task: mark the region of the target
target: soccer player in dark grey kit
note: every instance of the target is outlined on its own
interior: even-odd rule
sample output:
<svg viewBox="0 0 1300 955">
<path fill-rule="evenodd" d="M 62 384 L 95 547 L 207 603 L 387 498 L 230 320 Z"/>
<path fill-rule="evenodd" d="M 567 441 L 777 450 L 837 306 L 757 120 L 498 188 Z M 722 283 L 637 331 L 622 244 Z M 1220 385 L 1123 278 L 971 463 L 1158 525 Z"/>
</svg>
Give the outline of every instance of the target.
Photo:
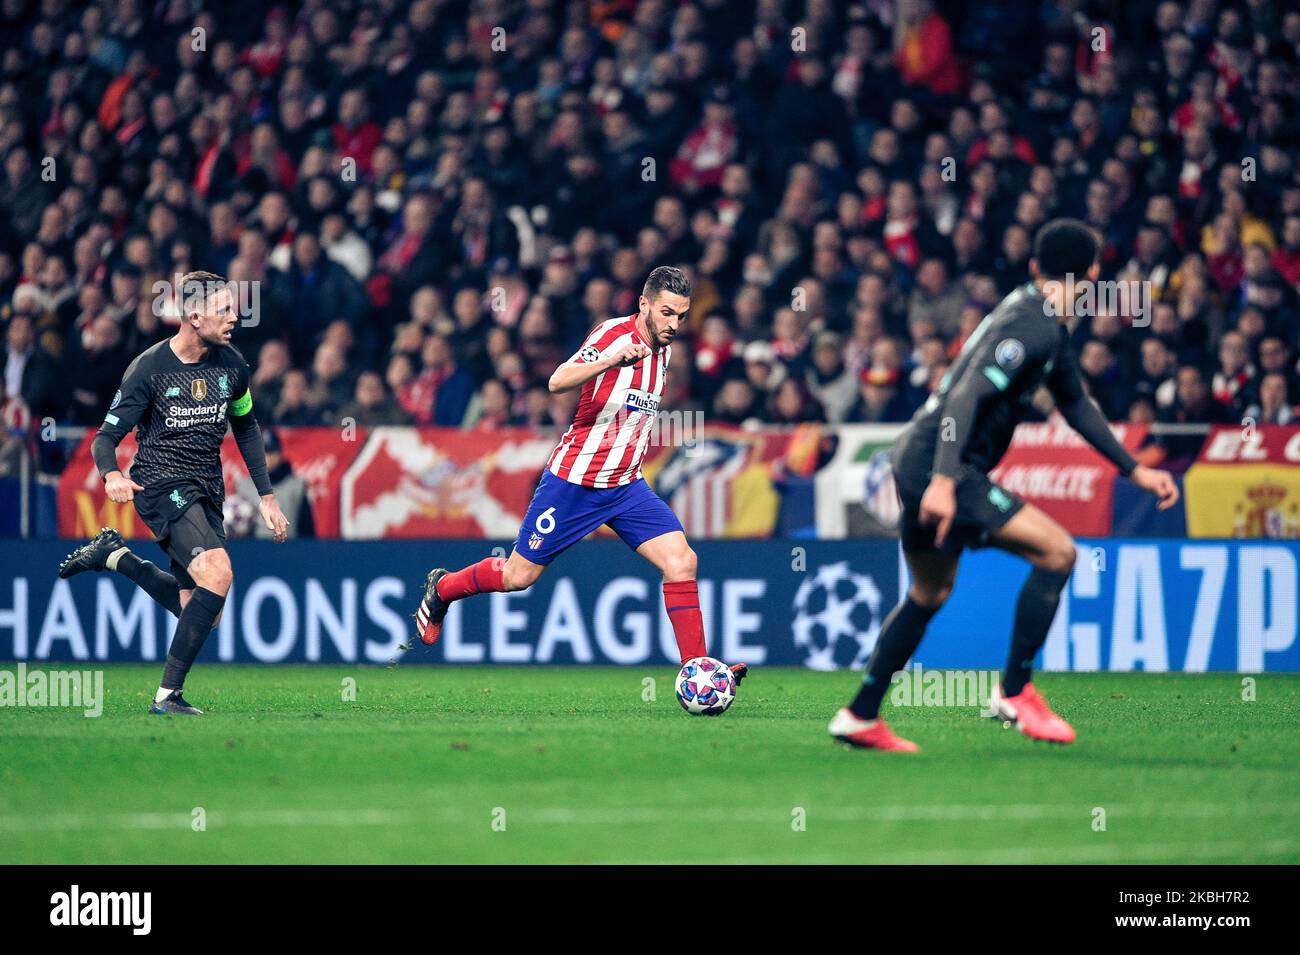
<svg viewBox="0 0 1300 955">
<path fill-rule="evenodd" d="M 1041 228 L 1030 264 L 1031 281 L 1008 295 L 971 335 L 939 387 L 898 438 L 891 457 L 902 510 L 900 538 L 912 580 L 908 593 L 884 622 L 860 691 L 849 706 L 837 712 L 828 729 L 834 738 L 858 747 L 911 752 L 917 745 L 894 734 L 878 712 L 893 675 L 904 667 L 918 647 L 928 624 L 950 594 L 963 548 L 994 546 L 1027 559 L 1033 566 L 1017 602 L 1010 650 L 1003 677 L 990 702 L 991 714 L 1013 723 L 1028 737 L 1062 743 L 1073 742 L 1075 730 L 1052 710 L 1030 682 L 1032 662 L 1043 644 L 1075 562 L 1075 545 L 1069 534 L 1045 513 L 992 482 L 988 476 L 1007 449 L 1016 426 L 1026 417 L 1036 390 L 1045 385 L 1066 422 L 1134 483 L 1158 497 L 1160 510 L 1175 505 L 1179 489 L 1167 472 L 1140 466 L 1114 436 L 1097 405 L 1085 394 L 1067 325 L 1074 313 L 1072 298 L 1100 276 L 1097 241 L 1084 222 L 1059 218 Z"/>
<path fill-rule="evenodd" d="M 260 515 L 277 542 L 285 540 L 288 523 L 273 495 L 261 434 L 252 409 L 248 364 L 230 341 L 237 319 L 231 284 L 211 272 L 190 272 L 182 278 L 183 321 L 178 333 L 141 353 L 129 366 L 91 447 L 109 499 L 119 503 L 131 502 L 170 559 L 170 574 L 131 552 L 118 531 L 107 528 L 67 557 L 58 570 L 63 579 L 84 571 L 116 570 L 133 581 L 179 619 L 161 682 L 149 711 L 154 714 L 203 715 L 181 695 L 185 678 L 221 613 L 234 576 L 225 544 L 222 510 L 224 491 L 220 450 L 229 424 L 261 498 Z M 139 446 L 128 478 L 116 461 L 116 445 L 135 427 Z"/>
</svg>

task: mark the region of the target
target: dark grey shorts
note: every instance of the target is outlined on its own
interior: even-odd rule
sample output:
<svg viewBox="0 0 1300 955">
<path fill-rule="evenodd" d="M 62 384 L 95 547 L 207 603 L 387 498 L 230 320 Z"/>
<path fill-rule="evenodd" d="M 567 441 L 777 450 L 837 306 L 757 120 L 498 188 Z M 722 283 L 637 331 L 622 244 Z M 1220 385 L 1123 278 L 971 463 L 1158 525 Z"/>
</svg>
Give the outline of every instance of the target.
<svg viewBox="0 0 1300 955">
<path fill-rule="evenodd" d="M 956 482 L 956 515 L 943 546 L 942 551 L 957 553 L 966 548 L 978 548 L 988 545 L 990 535 L 1006 524 L 1025 504 L 1022 499 L 993 482 L 986 474 L 964 466 Z M 926 487 L 896 480 L 901 507 L 900 534 L 904 551 L 936 550 L 934 541 L 936 524 L 922 525 L 919 519 L 920 503 Z"/>
<path fill-rule="evenodd" d="M 219 549 L 227 546 L 222 507 L 192 485 L 181 485 L 152 493 L 148 490 L 136 495 L 134 502 L 139 515 L 154 535 L 156 542 L 169 555 L 171 571 L 182 589 L 193 589 L 195 584 L 186 569 L 192 560 L 204 550 Z"/>
</svg>

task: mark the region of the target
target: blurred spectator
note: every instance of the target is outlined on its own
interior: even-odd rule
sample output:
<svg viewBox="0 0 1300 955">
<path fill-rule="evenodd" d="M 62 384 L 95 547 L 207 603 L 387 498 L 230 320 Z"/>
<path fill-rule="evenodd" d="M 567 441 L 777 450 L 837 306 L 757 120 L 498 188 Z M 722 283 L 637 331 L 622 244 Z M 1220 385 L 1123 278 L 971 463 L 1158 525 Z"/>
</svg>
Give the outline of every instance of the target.
<svg viewBox="0 0 1300 955">
<path fill-rule="evenodd" d="M 290 523 L 286 534 L 292 538 L 312 539 L 316 536 L 308 482 L 294 471 L 292 464 L 285 456 L 279 435 L 273 427 L 263 427 L 262 432 L 269 478 L 278 504 Z M 242 505 L 242 520 L 227 521 L 227 527 L 246 528 L 249 536 L 269 540 L 273 534 L 259 517 L 260 497 L 251 478 L 245 475 L 236 482 L 234 498 L 227 501 L 227 512 L 232 509 L 231 505 Z"/>
<path fill-rule="evenodd" d="M 461 426 L 474 393 L 474 380 L 457 366 L 448 339 L 435 335 L 425 339 L 421 355 L 423 368 L 415 377 L 405 380 L 398 395 L 399 405 L 419 424 L 432 424 L 448 427 Z"/>
<path fill-rule="evenodd" d="M 1197 366 L 1186 365 L 1179 368 L 1176 375 L 1177 389 L 1174 404 L 1158 414 L 1158 420 L 1165 424 L 1183 425 L 1197 423 L 1226 424 L 1239 420 L 1227 406 L 1213 399 L 1204 375 Z M 1161 453 L 1160 460 L 1167 469 L 1182 472 L 1192 463 L 1201 446 L 1203 435 L 1198 433 L 1179 433 L 1161 436 L 1155 443 Z"/>
<path fill-rule="evenodd" d="M 847 421 L 859 423 L 900 423 L 909 420 L 915 408 L 908 397 L 901 374 L 897 369 L 881 368 L 867 368 L 860 375 L 858 400 L 848 413 Z"/>
<path fill-rule="evenodd" d="M 1244 335 L 1237 331 L 1230 331 L 1221 338 L 1219 350 L 1219 366 L 1213 376 L 1211 388 L 1213 399 L 1239 415 L 1244 406 L 1255 371 L 1249 360 L 1249 352 Z"/>
<path fill-rule="evenodd" d="M 412 423 L 410 418 L 390 396 L 381 377 L 376 372 L 366 371 L 357 377 L 353 400 L 342 406 L 338 413 L 342 420 L 354 422 L 358 427 L 369 427 L 387 425 L 403 425 Z"/>
<path fill-rule="evenodd" d="M 1102 239 L 1102 279 L 1147 283 L 1150 326 L 1123 310 L 1082 315 L 1071 337 L 1107 415 L 1212 422 L 1221 404 L 1262 406 L 1263 377 L 1280 374 L 1294 405 L 1300 318 L 1300 187 L 1294 105 L 1300 100 L 1300 18 L 1262 5 L 1151 3 L 1112 10 L 1054 0 L 1042 4 L 818 3 L 584 5 L 580 2 L 333 4 L 250 15 L 244 4 L 174 3 L 152 21 L 132 3 L 8 4 L 0 88 L 0 323 L 5 324 L 5 392 L 18 388 L 61 422 L 98 424 L 129 359 L 172 333 L 180 316 L 154 285 L 187 268 L 212 268 L 238 282 L 249 306 L 234 343 L 250 361 L 259 416 L 314 425 L 377 388 L 414 421 L 456 427 L 565 419 L 574 399 L 537 390 L 597 322 L 634 313 L 644 275 L 657 264 L 682 264 L 696 281 L 692 308 L 668 372 L 673 403 L 740 421 L 789 420 L 801 382 L 831 421 L 851 413 L 905 421 L 1004 292 L 1026 281 L 1034 234 L 1051 216 L 1081 216 Z M 474 26 L 491 20 L 513 38 L 506 55 L 482 55 Z M 1207 376 L 1208 402 L 1184 400 L 1189 374 Z M 211 52 L 192 50 L 194 27 L 209 31 Z M 363 413 L 392 415 L 382 399 Z"/>
<path fill-rule="evenodd" d="M 21 399 L 29 414 L 35 419 L 58 415 L 65 388 L 56 359 L 36 342 L 34 323 L 29 315 L 17 314 L 9 321 L 5 336 L 4 349 L 0 353 L 0 366 L 3 370 L 2 395 Z"/>
<path fill-rule="evenodd" d="M 1269 373 L 1262 376 L 1259 386 L 1259 401 L 1247 407 L 1244 417 L 1258 424 L 1295 424 L 1297 419 L 1296 410 L 1288 399 L 1286 377 L 1277 373 Z"/>
<path fill-rule="evenodd" d="M 774 423 L 790 425 L 826 421 L 826 416 L 824 410 L 818 401 L 813 397 L 804 381 L 798 378 L 786 378 L 777 389 L 771 400 L 767 419 Z"/>
<path fill-rule="evenodd" d="M 290 369 L 284 376 L 280 392 L 280 396 L 271 419 L 277 426 L 290 427 L 324 424 L 322 409 L 313 402 L 307 373 L 299 369 Z"/>
<path fill-rule="evenodd" d="M 749 380 L 741 378 L 734 378 L 724 383 L 718 394 L 713 406 L 711 418 L 721 422 L 736 425 L 743 425 L 758 418 L 762 409 L 762 404 Z"/>
<path fill-rule="evenodd" d="M 474 431 L 487 432 L 510 426 L 517 423 L 511 411 L 512 395 L 506 384 L 497 379 L 489 379 L 482 388 L 478 407 L 470 416 L 473 420 L 472 427 Z"/>
<path fill-rule="evenodd" d="M 804 383 L 811 395 L 821 405 L 825 420 L 835 423 L 842 421 L 857 400 L 857 386 L 856 377 L 845 361 L 840 337 L 831 332 L 824 332 L 815 340 L 812 355 L 812 361 L 806 373 Z"/>
</svg>

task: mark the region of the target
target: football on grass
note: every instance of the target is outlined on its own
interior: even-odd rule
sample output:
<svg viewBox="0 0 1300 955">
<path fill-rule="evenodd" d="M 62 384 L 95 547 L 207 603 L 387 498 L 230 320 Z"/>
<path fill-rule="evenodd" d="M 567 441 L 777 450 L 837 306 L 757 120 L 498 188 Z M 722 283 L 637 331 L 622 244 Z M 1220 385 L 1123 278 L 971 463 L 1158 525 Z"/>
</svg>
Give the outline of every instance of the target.
<svg viewBox="0 0 1300 955">
<path fill-rule="evenodd" d="M 736 681 L 729 667 L 714 658 L 705 656 L 687 660 L 677 675 L 675 687 L 677 699 L 685 710 L 693 715 L 717 716 L 726 711 L 735 699 Z"/>
</svg>

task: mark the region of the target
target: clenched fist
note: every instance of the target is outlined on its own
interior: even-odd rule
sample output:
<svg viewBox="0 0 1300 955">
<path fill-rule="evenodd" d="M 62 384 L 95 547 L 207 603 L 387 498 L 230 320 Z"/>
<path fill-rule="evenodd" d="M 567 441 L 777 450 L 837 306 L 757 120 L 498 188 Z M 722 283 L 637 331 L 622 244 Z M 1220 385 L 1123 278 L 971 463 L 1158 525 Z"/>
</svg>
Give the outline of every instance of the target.
<svg viewBox="0 0 1300 955">
<path fill-rule="evenodd" d="M 607 359 L 612 367 L 626 367 L 634 364 L 650 354 L 650 348 L 643 344 L 632 342 L 611 353 Z"/>
</svg>

